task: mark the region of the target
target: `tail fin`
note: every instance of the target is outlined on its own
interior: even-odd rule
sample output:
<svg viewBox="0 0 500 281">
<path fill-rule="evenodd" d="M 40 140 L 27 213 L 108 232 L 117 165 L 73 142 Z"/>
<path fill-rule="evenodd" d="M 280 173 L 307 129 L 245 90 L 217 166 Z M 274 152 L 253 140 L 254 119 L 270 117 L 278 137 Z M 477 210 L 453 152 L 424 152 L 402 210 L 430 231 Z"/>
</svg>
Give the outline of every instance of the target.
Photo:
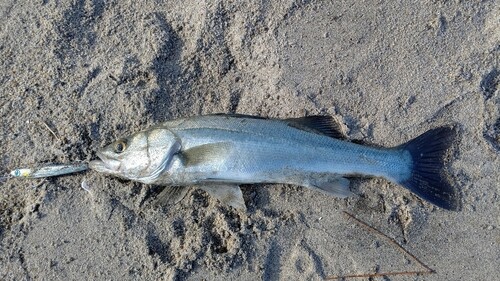
<svg viewBox="0 0 500 281">
<path fill-rule="evenodd" d="M 442 127 L 430 130 L 400 147 L 410 153 L 412 158 L 412 172 L 410 177 L 399 183 L 420 197 L 439 207 L 450 210 L 458 210 L 460 207 L 460 200 L 458 190 L 451 185 L 444 172 L 445 160 L 446 152 L 453 142 L 456 132 L 454 128 L 450 127 Z"/>
</svg>

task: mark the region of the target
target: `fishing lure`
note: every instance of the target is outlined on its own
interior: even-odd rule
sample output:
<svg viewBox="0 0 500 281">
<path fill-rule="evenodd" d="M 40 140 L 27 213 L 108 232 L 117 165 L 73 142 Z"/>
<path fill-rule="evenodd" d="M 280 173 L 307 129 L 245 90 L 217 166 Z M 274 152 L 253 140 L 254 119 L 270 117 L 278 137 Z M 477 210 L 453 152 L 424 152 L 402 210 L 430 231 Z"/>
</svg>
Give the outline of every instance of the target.
<svg viewBox="0 0 500 281">
<path fill-rule="evenodd" d="M 50 164 L 46 166 L 41 166 L 33 168 L 20 168 L 10 171 L 10 177 L 17 178 L 41 178 L 57 176 L 79 172 L 84 171 L 88 169 L 87 163 L 79 163 L 75 164 Z"/>
</svg>

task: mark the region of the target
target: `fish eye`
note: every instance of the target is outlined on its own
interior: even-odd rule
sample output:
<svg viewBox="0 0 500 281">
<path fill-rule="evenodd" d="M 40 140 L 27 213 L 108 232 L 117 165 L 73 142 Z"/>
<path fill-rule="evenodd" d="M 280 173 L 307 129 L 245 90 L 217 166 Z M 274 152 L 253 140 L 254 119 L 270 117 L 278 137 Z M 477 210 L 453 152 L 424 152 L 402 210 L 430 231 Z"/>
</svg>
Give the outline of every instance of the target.
<svg viewBox="0 0 500 281">
<path fill-rule="evenodd" d="M 114 145 L 114 149 L 115 153 L 122 153 L 126 148 L 127 143 L 126 142 L 125 140 L 121 140 L 119 141 Z"/>
</svg>

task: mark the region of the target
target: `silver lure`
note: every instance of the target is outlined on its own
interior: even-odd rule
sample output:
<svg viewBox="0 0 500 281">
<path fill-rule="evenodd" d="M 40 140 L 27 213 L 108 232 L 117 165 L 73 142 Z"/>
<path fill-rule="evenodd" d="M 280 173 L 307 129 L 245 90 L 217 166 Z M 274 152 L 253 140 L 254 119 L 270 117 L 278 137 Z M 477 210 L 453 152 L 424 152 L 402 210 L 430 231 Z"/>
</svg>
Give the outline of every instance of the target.
<svg viewBox="0 0 500 281">
<path fill-rule="evenodd" d="M 456 190 L 451 186 L 443 172 L 445 154 L 452 142 L 456 131 L 448 126 L 431 130 L 405 144 L 392 148 L 383 148 L 366 146 L 339 139 L 339 127 L 333 118 L 324 115 L 282 120 L 240 115 L 208 115 L 171 120 L 117 141 L 99 150 L 97 154 L 100 160 L 91 161 L 89 167 L 97 171 L 148 184 L 174 186 L 164 190 L 160 196 L 160 200 L 173 202 L 179 201 L 187 193 L 187 186 L 198 186 L 225 203 L 240 209 L 246 208 L 238 184 L 265 183 L 280 183 L 293 184 L 315 189 L 340 197 L 350 196 L 348 176 L 369 176 L 382 177 L 401 185 L 434 204 L 447 209 L 456 209 L 460 206 Z"/>
</svg>

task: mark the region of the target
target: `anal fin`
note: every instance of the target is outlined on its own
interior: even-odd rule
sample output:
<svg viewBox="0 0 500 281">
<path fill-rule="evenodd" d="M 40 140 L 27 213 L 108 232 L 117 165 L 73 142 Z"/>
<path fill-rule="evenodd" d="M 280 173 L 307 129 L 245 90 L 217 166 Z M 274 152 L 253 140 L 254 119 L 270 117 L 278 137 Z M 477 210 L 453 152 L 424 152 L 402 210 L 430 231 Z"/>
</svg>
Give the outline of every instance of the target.
<svg viewBox="0 0 500 281">
<path fill-rule="evenodd" d="M 349 188 L 350 182 L 349 180 L 343 177 L 329 177 L 325 179 L 316 179 L 312 181 L 307 186 L 318 190 L 326 194 L 331 195 L 342 198 L 345 198 L 353 195 Z"/>
<path fill-rule="evenodd" d="M 216 198 L 221 202 L 225 204 L 233 207 L 239 210 L 246 211 L 246 207 L 240 187 L 238 185 L 230 184 L 209 183 L 198 187 L 203 190 L 212 196 Z"/>
</svg>

